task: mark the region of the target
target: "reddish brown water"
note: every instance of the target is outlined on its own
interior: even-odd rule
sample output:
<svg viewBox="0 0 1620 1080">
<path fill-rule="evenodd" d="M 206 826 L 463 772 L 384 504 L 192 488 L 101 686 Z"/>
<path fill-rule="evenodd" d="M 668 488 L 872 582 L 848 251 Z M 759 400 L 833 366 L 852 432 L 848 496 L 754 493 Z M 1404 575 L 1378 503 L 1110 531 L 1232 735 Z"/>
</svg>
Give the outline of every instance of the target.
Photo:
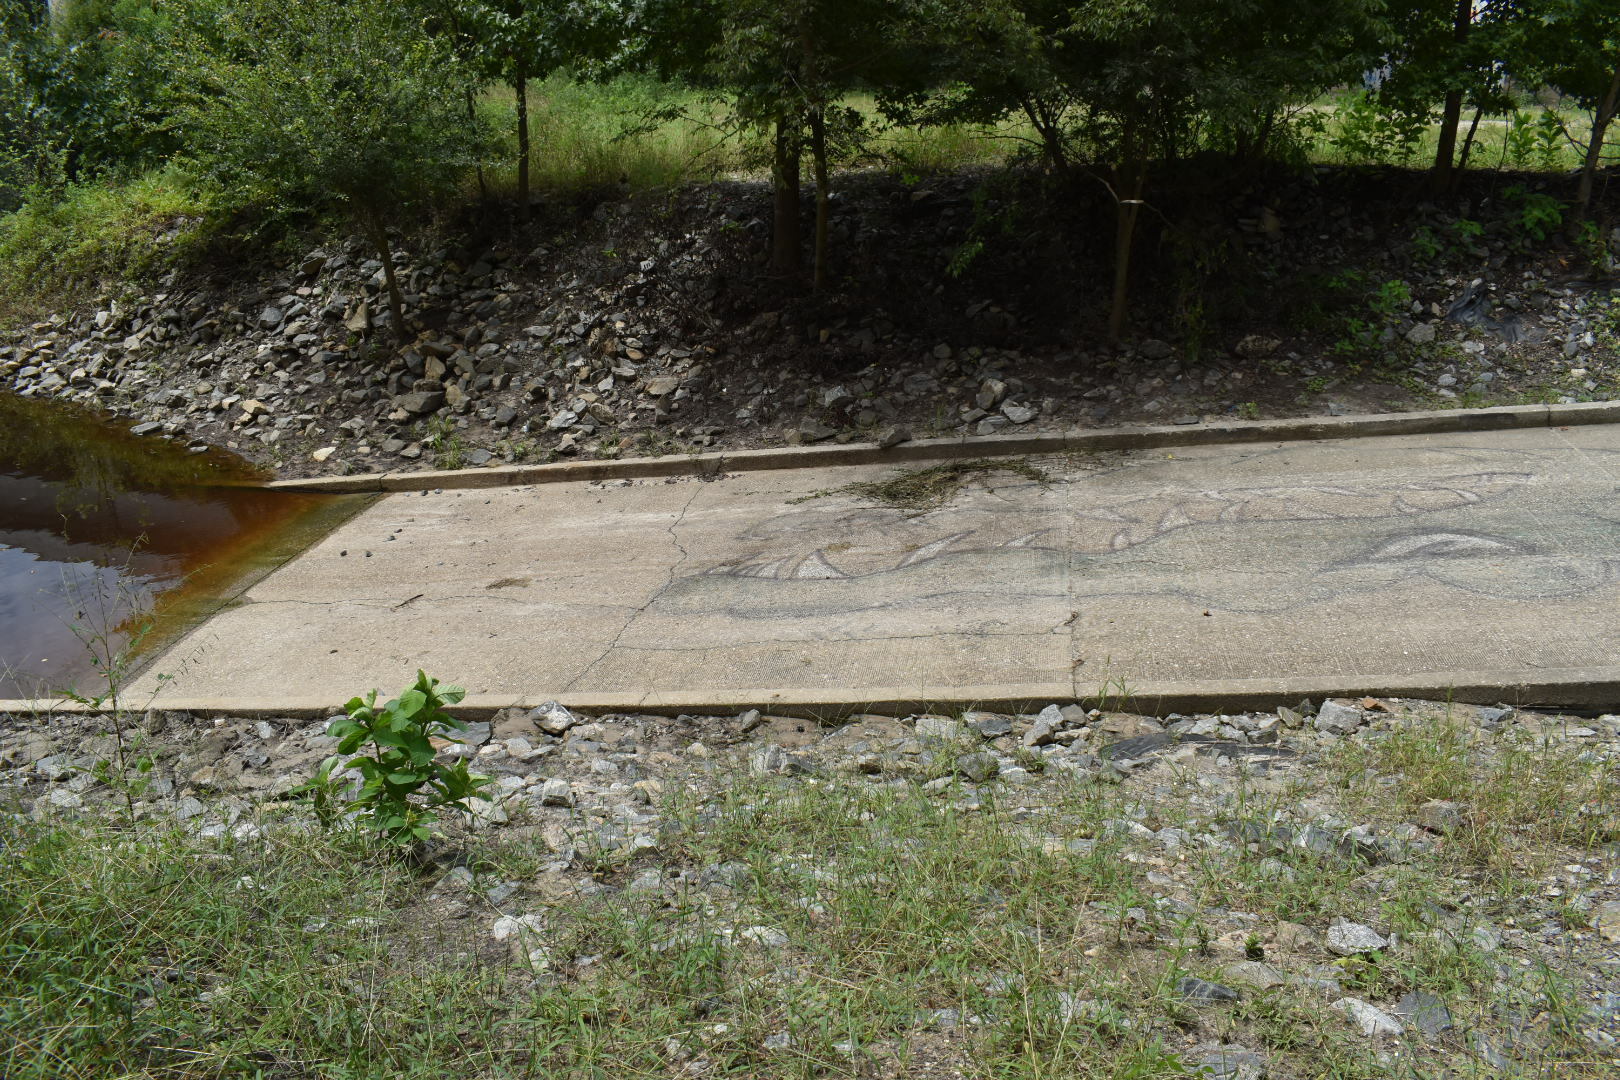
<svg viewBox="0 0 1620 1080">
<path fill-rule="evenodd" d="M 0 698 L 47 696 L 72 688 L 91 697 L 105 691 L 107 659 L 137 655 L 186 619 L 218 605 L 246 580 L 281 561 L 352 508 L 352 500 L 266 491 L 247 485 L 260 477 L 243 461 L 222 452 L 193 453 L 167 440 L 134 436 L 87 413 L 55 404 L 0 395 Z"/>
</svg>

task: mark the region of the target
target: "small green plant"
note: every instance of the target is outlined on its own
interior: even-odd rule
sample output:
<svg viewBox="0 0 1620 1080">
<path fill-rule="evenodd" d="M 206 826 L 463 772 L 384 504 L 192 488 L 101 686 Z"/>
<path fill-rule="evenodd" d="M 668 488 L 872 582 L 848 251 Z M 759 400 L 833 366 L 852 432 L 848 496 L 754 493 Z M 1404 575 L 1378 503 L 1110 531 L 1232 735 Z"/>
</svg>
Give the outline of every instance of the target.
<svg viewBox="0 0 1620 1080">
<path fill-rule="evenodd" d="M 1413 299 L 1410 289 L 1403 280 L 1393 279 L 1380 284 L 1369 299 L 1369 306 L 1373 313 L 1386 319 L 1391 319 L 1408 311 Z"/>
<path fill-rule="evenodd" d="M 1610 250 L 1601 227 L 1594 222 L 1587 220 L 1580 223 L 1572 238 L 1574 245 L 1590 268 L 1597 274 L 1608 274 L 1615 268 L 1616 260 Z"/>
<path fill-rule="evenodd" d="M 1442 252 L 1443 247 L 1436 233 L 1430 226 L 1425 225 L 1420 227 L 1414 232 L 1411 242 L 1412 252 L 1420 262 L 1430 263 L 1436 261 Z"/>
<path fill-rule="evenodd" d="M 1503 200 L 1507 207 L 1506 223 L 1510 234 L 1510 241 L 1517 249 L 1526 250 L 1533 244 L 1545 243 L 1562 227 L 1565 207 L 1558 199 L 1543 193 L 1529 191 L 1521 185 L 1512 185 L 1503 191 Z"/>
<path fill-rule="evenodd" d="M 416 683 L 378 708 L 374 689 L 363 699 L 355 697 L 345 705 L 346 716 L 333 720 L 327 733 L 339 739 L 338 755 L 326 759 L 311 779 L 293 791 L 306 796 L 324 823 L 333 824 L 342 816 L 355 815 L 389 844 L 408 848 L 431 837 L 438 810 L 447 808 L 467 812 L 467 800 L 491 778 L 469 772 L 463 759 L 450 766 L 440 763 L 430 739 L 465 730 L 468 725 L 445 712 L 443 706 L 461 701 L 465 689 L 455 686 L 440 687 L 439 681 L 418 670 Z M 363 780 L 347 811 L 338 811 L 339 785 L 333 775 L 340 767 L 358 769 Z"/>
<path fill-rule="evenodd" d="M 448 416 L 438 415 L 429 420 L 426 443 L 435 453 L 437 465 L 444 469 L 459 469 L 464 463 L 465 446 L 456 431 L 453 421 Z"/>
<path fill-rule="evenodd" d="M 1247 420 L 1256 420 L 1260 419 L 1260 408 L 1257 402 L 1253 401 L 1247 401 L 1237 405 L 1237 412 L 1240 417 Z"/>
<path fill-rule="evenodd" d="M 1503 153 L 1505 160 L 1516 168 L 1539 168 L 1550 172 L 1557 169 L 1562 165 L 1563 128 L 1556 114 L 1545 111 L 1534 117 L 1525 111 L 1516 111 L 1509 120 L 1504 134 Z"/>
</svg>

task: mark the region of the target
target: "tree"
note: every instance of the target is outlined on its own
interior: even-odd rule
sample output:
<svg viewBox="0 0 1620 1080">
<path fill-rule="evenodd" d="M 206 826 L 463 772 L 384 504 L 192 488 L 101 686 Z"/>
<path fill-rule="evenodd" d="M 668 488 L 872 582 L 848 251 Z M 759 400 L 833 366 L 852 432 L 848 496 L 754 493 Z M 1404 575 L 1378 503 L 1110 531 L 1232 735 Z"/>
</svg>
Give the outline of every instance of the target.
<svg viewBox="0 0 1620 1080">
<path fill-rule="evenodd" d="M 465 28 L 482 75 L 509 83 L 515 96 L 519 217 L 526 222 L 530 213 L 530 132 L 528 110 L 528 86 L 531 80 L 539 80 L 564 67 L 584 67 L 601 62 L 615 45 L 620 26 L 617 14 L 604 0 L 456 0 L 456 18 Z"/>
<path fill-rule="evenodd" d="M 847 128 L 856 118 L 837 104 L 881 63 L 887 40 L 884 24 L 903 15 L 904 4 L 874 0 L 733 0 L 722 21 L 720 39 L 708 62 L 719 79 L 733 89 L 736 115 L 744 124 L 771 129 L 777 206 L 773 266 L 782 272 L 797 273 L 801 248 L 798 229 L 800 161 L 805 149 L 810 150 L 816 183 L 813 284 L 818 291 L 826 285 L 829 201 L 828 128 L 841 120 Z"/>
<path fill-rule="evenodd" d="M 900 52 L 901 39 L 925 0 L 649 0 L 639 7 L 635 25 L 639 41 L 627 63 L 723 95 L 736 129 L 767 134 L 772 149 L 773 221 L 770 266 L 781 275 L 796 276 L 801 272 L 803 247 L 799 208 L 802 159 L 808 152 L 816 180 L 813 285 L 819 289 L 827 283 L 831 179 L 829 164 L 835 142 L 853 137 L 862 121 L 858 113 L 839 104 L 848 93 L 863 88 L 881 88 Z"/>
<path fill-rule="evenodd" d="M 1532 86 L 1551 85 L 1592 113 L 1592 123 L 1583 149 L 1583 162 L 1575 204 L 1576 220 L 1587 216 L 1607 134 L 1620 108 L 1620 7 L 1588 0 L 1522 0 L 1501 49 L 1513 75 Z"/>
<path fill-rule="evenodd" d="M 180 120 L 192 156 L 202 167 L 252 201 L 346 213 L 371 239 L 384 266 L 393 330 L 401 341 L 409 340 L 387 227 L 391 218 L 454 188 L 467 169 L 482 161 L 488 139 L 460 111 L 469 74 L 422 26 L 419 9 L 398 0 L 303 0 L 290 6 L 275 0 L 192 0 L 174 44 L 188 58 L 191 89 L 180 106 Z"/>
<path fill-rule="evenodd" d="M 1213 132 L 1222 132 L 1230 144 L 1264 148 L 1281 110 L 1304 103 L 1363 70 L 1382 42 L 1381 0 L 1322 0 L 1302 19 L 1297 0 L 1000 0 L 987 4 L 961 0 L 938 24 L 955 47 L 956 80 L 935 73 L 945 90 L 918 111 L 936 122 L 960 119 L 991 121 L 1018 114 L 1033 125 L 1043 156 L 1058 171 L 1085 175 L 1105 186 L 1115 205 L 1113 282 L 1107 337 L 1118 341 L 1126 327 L 1134 236 L 1154 168 L 1210 148 Z"/>
</svg>

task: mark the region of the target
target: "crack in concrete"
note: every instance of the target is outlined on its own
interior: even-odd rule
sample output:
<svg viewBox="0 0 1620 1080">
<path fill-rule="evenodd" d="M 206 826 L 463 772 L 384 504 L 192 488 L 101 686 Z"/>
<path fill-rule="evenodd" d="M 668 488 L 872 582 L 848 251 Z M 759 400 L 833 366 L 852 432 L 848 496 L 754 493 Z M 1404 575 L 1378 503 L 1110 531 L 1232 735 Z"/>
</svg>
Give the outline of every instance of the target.
<svg viewBox="0 0 1620 1080">
<path fill-rule="evenodd" d="M 562 692 L 571 692 L 577 684 L 603 663 L 619 644 L 635 620 L 644 613 L 673 586 L 680 570 L 689 558 L 689 554 L 676 531 L 683 523 L 692 505 L 703 490 L 702 484 L 696 484 L 675 518 L 666 528 L 666 532 L 680 556 L 671 564 L 667 580 L 643 604 L 631 611 L 617 632 L 600 654 L 567 683 Z"/>
</svg>

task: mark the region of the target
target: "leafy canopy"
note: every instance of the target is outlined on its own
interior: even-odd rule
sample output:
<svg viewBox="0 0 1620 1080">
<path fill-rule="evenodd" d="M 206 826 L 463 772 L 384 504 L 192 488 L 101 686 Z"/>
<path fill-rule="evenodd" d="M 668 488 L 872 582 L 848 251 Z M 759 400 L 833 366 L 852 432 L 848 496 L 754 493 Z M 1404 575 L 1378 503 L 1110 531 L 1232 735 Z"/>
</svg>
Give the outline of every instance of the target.
<svg viewBox="0 0 1620 1080">
<path fill-rule="evenodd" d="M 447 42 L 425 32 L 422 9 L 401 0 L 226 0 L 188 0 L 176 41 L 178 53 L 189 58 L 191 87 L 178 112 L 190 153 L 203 169 L 254 200 L 291 206 L 337 209 L 374 222 L 456 186 L 464 170 L 482 161 L 488 149 L 488 133 L 466 116 L 464 101 L 471 75 L 452 58 Z"/>
</svg>

